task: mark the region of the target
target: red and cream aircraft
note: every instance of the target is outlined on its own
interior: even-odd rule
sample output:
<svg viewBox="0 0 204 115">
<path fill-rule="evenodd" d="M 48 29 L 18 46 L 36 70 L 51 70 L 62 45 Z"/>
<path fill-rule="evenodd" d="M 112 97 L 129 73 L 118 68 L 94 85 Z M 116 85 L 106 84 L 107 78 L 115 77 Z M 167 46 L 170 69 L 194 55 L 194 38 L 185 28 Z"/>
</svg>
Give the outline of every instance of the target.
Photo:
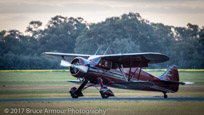
<svg viewBox="0 0 204 115">
<path fill-rule="evenodd" d="M 169 60 L 169 57 L 159 53 L 150 52 L 144 53 L 135 53 L 119 54 L 97 55 L 88 55 L 80 54 L 62 53 L 49 52 L 45 52 L 42 54 L 49 56 L 61 58 L 61 65 L 69 67 L 71 75 L 77 78 L 82 79 L 81 81 L 69 81 L 75 83 L 82 83 L 78 88 L 74 87 L 71 88 L 70 91 L 72 98 L 77 98 L 83 95 L 82 91 L 90 86 L 94 86 L 99 85 L 100 87 L 100 93 L 102 98 L 107 98 L 110 96 L 114 96 L 113 92 L 106 86 L 117 88 L 134 90 L 155 91 L 161 92 L 164 94 L 164 98 L 168 98 L 167 97 L 166 93 L 174 93 L 178 91 L 180 83 L 182 85 L 186 84 L 183 82 L 179 82 L 179 74 L 176 66 L 170 67 L 164 74 L 159 77 L 156 77 L 146 72 L 141 69 L 143 67 L 148 67 L 148 64 L 151 64 L 165 62 Z M 72 58 L 72 62 L 66 61 Z"/>
</svg>

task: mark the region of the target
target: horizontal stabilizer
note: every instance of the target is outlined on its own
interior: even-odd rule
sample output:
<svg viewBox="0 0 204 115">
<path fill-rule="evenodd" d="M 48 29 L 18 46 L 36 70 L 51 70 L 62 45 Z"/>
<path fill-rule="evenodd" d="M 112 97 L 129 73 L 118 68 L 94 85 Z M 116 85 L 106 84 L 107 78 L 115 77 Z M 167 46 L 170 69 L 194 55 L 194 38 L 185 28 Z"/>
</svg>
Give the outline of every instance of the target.
<svg viewBox="0 0 204 115">
<path fill-rule="evenodd" d="M 141 81 L 137 81 L 135 82 L 120 82 L 112 83 L 111 85 L 113 86 L 125 88 L 132 89 L 141 88 L 150 87 L 154 85 L 154 84 L 150 82 Z"/>
<path fill-rule="evenodd" d="M 186 83 L 184 82 L 174 81 L 162 80 L 160 81 L 171 84 L 175 84 L 186 85 Z"/>
<path fill-rule="evenodd" d="M 195 84 L 195 82 L 184 82 L 186 86 L 187 85 Z"/>
</svg>

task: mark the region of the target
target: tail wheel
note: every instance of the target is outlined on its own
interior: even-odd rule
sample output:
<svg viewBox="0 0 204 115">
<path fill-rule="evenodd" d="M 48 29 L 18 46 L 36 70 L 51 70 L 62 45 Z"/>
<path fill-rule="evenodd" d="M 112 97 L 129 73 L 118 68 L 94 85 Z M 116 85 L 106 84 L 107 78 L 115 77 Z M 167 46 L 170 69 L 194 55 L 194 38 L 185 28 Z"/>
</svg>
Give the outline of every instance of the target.
<svg viewBox="0 0 204 115">
<path fill-rule="evenodd" d="M 164 95 L 164 98 L 168 98 L 168 96 L 166 95 Z"/>
<path fill-rule="evenodd" d="M 167 95 L 164 91 L 164 97 L 165 99 L 169 97 Z"/>
<path fill-rule="evenodd" d="M 72 87 L 69 92 L 70 92 L 71 97 L 74 98 L 78 98 L 79 97 L 76 93 L 75 95 L 75 91 L 78 89 L 76 87 Z"/>
</svg>

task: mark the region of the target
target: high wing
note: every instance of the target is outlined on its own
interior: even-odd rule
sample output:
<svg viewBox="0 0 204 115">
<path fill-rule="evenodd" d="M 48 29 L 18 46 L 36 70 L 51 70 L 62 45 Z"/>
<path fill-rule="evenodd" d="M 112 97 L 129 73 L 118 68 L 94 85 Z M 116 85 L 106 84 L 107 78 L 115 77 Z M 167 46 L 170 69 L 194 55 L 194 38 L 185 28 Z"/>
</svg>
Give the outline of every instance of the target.
<svg viewBox="0 0 204 115">
<path fill-rule="evenodd" d="M 80 54 L 67 53 L 63 53 L 51 52 L 44 52 L 41 54 L 52 57 L 60 58 L 63 59 L 61 58 L 66 59 L 77 57 L 81 57 L 88 58 L 92 55 Z"/>
<path fill-rule="evenodd" d="M 169 57 L 166 56 L 162 54 L 153 52 L 147 52 L 143 53 L 136 53 L 120 54 L 113 54 L 101 56 L 102 59 L 107 60 L 108 60 L 114 63 L 121 64 L 124 66 L 122 67 L 148 67 L 148 64 L 152 64 L 157 63 L 165 62 L 169 60 Z"/>
<path fill-rule="evenodd" d="M 107 60 L 112 62 L 116 64 L 123 65 L 123 67 L 148 67 L 148 64 L 151 64 L 165 62 L 169 60 L 169 57 L 166 56 L 160 53 L 150 52 L 147 52 L 143 53 L 134 53 L 120 54 L 116 54 L 100 55 L 96 55 L 94 56 L 100 57 L 101 57 L 102 60 Z M 81 54 L 65 53 L 49 52 L 45 52 L 42 54 L 47 56 L 54 57 L 55 57 L 63 59 L 67 59 L 68 61 L 71 57 L 71 59 L 75 57 L 83 57 L 87 59 L 90 57 L 92 57 L 93 55 Z M 115 68 L 117 68 L 116 66 Z"/>
</svg>

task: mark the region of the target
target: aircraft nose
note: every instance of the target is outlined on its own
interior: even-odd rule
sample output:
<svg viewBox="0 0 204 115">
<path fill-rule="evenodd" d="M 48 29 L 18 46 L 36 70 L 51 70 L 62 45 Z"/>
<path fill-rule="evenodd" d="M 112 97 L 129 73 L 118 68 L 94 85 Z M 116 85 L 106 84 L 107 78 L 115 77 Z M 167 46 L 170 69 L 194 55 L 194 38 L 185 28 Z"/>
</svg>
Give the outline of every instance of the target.
<svg viewBox="0 0 204 115">
<path fill-rule="evenodd" d="M 85 59 L 81 57 L 77 57 L 73 59 L 71 63 L 70 70 L 70 74 L 71 72 L 72 76 L 79 78 L 81 78 L 87 73 L 89 68 L 89 64 L 88 60 Z"/>
</svg>

